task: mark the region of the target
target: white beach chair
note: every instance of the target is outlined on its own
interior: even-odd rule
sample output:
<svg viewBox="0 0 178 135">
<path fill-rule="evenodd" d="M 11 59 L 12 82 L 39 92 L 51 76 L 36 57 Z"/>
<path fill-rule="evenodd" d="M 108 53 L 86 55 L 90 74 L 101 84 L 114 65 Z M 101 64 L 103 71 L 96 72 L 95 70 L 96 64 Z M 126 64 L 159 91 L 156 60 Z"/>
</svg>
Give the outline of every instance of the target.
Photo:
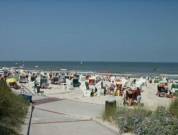
<svg viewBox="0 0 178 135">
<path fill-rule="evenodd" d="M 66 79 L 67 90 L 73 90 L 74 88 L 72 84 L 72 81 L 68 79 Z"/>
<path fill-rule="evenodd" d="M 80 88 L 83 92 L 83 96 L 86 97 L 90 97 L 91 93 L 91 90 L 87 90 L 86 87 L 84 80 L 82 83 L 81 81 L 81 85 Z"/>
<path fill-rule="evenodd" d="M 84 89 L 83 94 L 85 97 L 90 97 L 91 95 L 91 90 L 85 90 Z"/>
<path fill-rule="evenodd" d="M 101 81 L 99 81 L 95 86 L 97 89 L 97 96 L 101 96 L 101 94 L 103 90 L 102 91 L 101 85 Z M 103 92 L 103 93 L 104 93 L 105 92 Z"/>
</svg>

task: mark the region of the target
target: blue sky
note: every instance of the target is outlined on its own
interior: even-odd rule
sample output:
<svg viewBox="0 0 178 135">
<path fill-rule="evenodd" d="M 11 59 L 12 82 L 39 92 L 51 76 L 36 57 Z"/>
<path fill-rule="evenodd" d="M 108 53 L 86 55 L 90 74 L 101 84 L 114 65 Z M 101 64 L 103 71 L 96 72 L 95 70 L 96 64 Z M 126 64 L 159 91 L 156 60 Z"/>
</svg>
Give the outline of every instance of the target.
<svg viewBox="0 0 178 135">
<path fill-rule="evenodd" d="M 178 62 L 178 2 L 171 0 L 156 0 L 158 1 L 150 0 L 127 0 L 107 0 L 91 0 L 59 1 L 31 1 L 0 1 L 0 60 L 50 60 L 54 61 L 69 60 L 78 61 L 76 60 L 93 61 L 129 61 Z"/>
</svg>

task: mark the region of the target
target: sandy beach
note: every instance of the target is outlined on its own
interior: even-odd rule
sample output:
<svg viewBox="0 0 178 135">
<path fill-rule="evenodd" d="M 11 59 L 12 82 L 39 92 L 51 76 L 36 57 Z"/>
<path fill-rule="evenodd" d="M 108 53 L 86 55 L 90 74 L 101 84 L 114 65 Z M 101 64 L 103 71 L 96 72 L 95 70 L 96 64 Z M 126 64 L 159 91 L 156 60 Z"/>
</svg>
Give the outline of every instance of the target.
<svg viewBox="0 0 178 135">
<path fill-rule="evenodd" d="M 61 99 L 67 99 L 69 100 L 81 102 L 95 104 L 102 104 L 104 105 L 106 100 L 111 99 L 116 99 L 118 105 L 123 105 L 123 97 L 117 96 L 109 96 L 111 95 L 102 96 L 104 95 L 92 97 L 85 97 L 83 96 L 83 92 L 81 88 L 75 88 L 71 90 L 67 89 L 66 86 L 62 85 L 56 85 L 50 84 L 49 87 L 49 89 L 42 89 L 40 90 L 44 92 L 43 95 L 49 97 L 53 97 Z M 142 95 L 141 103 L 143 103 L 145 108 L 152 110 L 154 110 L 159 106 L 161 106 L 168 107 L 171 102 L 171 98 L 159 97 L 156 95 L 157 89 L 157 84 L 148 84 L 148 85 L 143 87 L 142 90 L 143 90 Z M 33 83 L 27 83 L 22 85 L 29 89 L 33 94 L 34 92 Z"/>
<path fill-rule="evenodd" d="M 103 120 L 103 115 L 105 107 L 105 102 L 108 100 L 113 99 L 117 101 L 117 106 L 123 106 L 123 97 L 119 96 L 104 95 L 89 97 L 84 96 L 83 92 L 82 87 L 68 89 L 66 85 L 63 84 L 59 85 L 49 84 L 49 88 L 45 89 L 41 89 L 42 93 L 38 95 L 34 90 L 34 82 L 29 82 L 24 84 L 20 84 L 23 88 L 29 91 L 33 94 L 33 101 L 36 102 L 35 107 L 34 115 L 32 119 L 31 134 L 41 134 L 48 135 L 50 131 L 55 130 L 54 134 L 58 135 L 58 132 L 64 133 L 66 135 L 70 134 L 75 135 L 78 131 L 78 134 L 96 134 L 100 133 L 104 135 L 111 134 L 116 135 L 119 131 L 117 126 L 113 123 L 108 122 Z M 151 83 L 153 84 L 147 83 L 147 85 L 142 87 L 143 92 L 141 93 L 142 97 L 141 102 L 146 109 L 154 111 L 160 106 L 169 107 L 170 103 L 171 103 L 172 99 L 164 97 L 159 97 L 156 95 L 157 89 L 157 84 Z M 73 130 L 73 133 L 69 132 L 67 129 Z M 46 102 L 42 99 L 47 99 L 48 101 Z M 60 128 L 62 124 L 64 128 Z M 131 109 L 132 107 L 127 106 Z M 50 101 L 52 99 L 55 101 Z"/>
<path fill-rule="evenodd" d="M 133 100 L 133 104 L 126 104 L 125 107 L 128 108 L 133 109 L 139 105 L 140 105 L 147 110 L 154 111 L 161 106 L 167 108 L 169 107 L 171 102 L 172 102 L 172 98 L 160 97 L 157 95 L 159 83 L 167 83 L 171 85 L 170 80 L 166 80 L 164 76 L 146 77 L 136 77 L 125 75 L 112 74 L 88 73 L 66 72 L 53 71 L 52 74 L 48 71 L 36 71 L 20 70 L 19 76 L 19 80 L 14 79 L 6 79 L 7 83 L 11 81 L 15 81 L 20 89 L 15 90 L 16 86 L 13 90 L 16 94 L 24 94 L 32 97 L 32 102 L 34 109 L 32 118 L 30 134 L 33 135 L 40 134 L 47 135 L 53 130 L 55 130 L 54 134 L 57 135 L 60 131 L 66 135 L 72 135 L 67 128 L 74 131 L 73 135 L 82 134 L 87 133 L 88 135 L 101 133 L 104 135 L 110 134 L 113 135 L 118 134 L 119 130 L 118 125 L 114 121 L 110 122 L 103 119 L 104 114 L 106 105 L 106 101 L 116 101 L 117 106 L 120 107 L 124 106 L 125 93 L 129 91 L 140 91 L 141 93 L 137 95 L 136 99 L 133 97 L 130 98 Z M 137 97 L 142 97 L 139 103 Z M 117 93 L 118 88 L 121 94 Z M 62 124 L 65 128 L 61 128 Z M 107 92 L 104 95 L 104 90 Z M 170 89 L 170 86 L 167 87 Z M 58 80 L 55 82 L 54 80 Z M 82 129 L 79 127 L 83 127 Z"/>
</svg>

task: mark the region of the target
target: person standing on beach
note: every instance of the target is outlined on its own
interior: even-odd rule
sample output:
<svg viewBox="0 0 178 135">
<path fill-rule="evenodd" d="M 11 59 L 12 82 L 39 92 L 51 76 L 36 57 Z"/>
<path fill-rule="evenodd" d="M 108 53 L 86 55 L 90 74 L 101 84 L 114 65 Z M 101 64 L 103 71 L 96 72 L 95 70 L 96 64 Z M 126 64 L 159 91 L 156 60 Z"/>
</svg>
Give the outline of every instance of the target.
<svg viewBox="0 0 178 135">
<path fill-rule="evenodd" d="M 104 88 L 103 81 L 101 81 L 101 89 L 103 89 Z"/>
<path fill-rule="evenodd" d="M 137 103 L 140 103 L 141 99 L 141 89 L 139 88 L 137 88 L 136 93 L 137 97 L 136 101 L 137 99 Z"/>
<path fill-rule="evenodd" d="M 110 94 L 112 95 L 114 93 L 115 87 L 114 81 L 112 81 L 110 88 Z"/>
</svg>

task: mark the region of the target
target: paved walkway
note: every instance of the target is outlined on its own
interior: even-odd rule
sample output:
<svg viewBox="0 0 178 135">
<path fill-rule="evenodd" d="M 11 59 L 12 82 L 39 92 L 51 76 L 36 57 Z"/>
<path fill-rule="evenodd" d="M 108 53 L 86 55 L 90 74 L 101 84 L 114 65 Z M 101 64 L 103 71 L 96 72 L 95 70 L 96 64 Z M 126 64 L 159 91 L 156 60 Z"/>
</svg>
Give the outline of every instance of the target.
<svg viewBox="0 0 178 135">
<path fill-rule="evenodd" d="M 47 99 L 41 99 L 36 102 L 35 108 L 33 114 L 31 126 L 30 135 L 117 135 L 117 133 L 102 125 L 92 120 L 92 118 L 101 117 L 104 110 L 104 105 L 98 105 L 86 103 L 82 103 L 73 101 L 59 99 L 59 100 L 54 99 L 56 100 L 49 99 L 49 103 Z"/>
</svg>

